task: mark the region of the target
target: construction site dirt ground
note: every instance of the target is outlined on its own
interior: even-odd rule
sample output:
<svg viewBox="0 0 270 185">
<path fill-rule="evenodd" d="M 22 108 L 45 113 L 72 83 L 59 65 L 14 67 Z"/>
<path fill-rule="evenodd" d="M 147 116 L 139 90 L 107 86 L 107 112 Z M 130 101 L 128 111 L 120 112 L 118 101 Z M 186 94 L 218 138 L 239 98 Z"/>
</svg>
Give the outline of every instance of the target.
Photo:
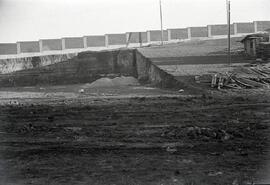
<svg viewBox="0 0 270 185">
<path fill-rule="evenodd" d="M 177 80 L 187 85 L 176 89 L 161 89 L 151 86 L 121 86 L 91 87 L 86 84 L 81 84 L 50 86 L 0 88 L 0 185 L 23 185 L 27 184 L 48 185 L 185 185 L 205 185 L 220 184 L 240 185 L 256 183 L 270 183 L 270 150 L 269 146 L 270 132 L 270 89 L 210 89 L 211 84 L 196 83 L 191 73 L 180 75 L 183 62 L 188 59 L 196 61 L 193 57 L 199 58 L 204 57 L 202 61 L 207 60 L 209 65 L 226 62 L 226 57 L 221 61 L 212 56 L 226 53 L 226 39 L 214 41 L 195 41 L 191 43 L 173 44 L 168 46 L 143 48 L 141 52 L 146 56 L 154 60 L 154 64 L 162 66 L 174 75 Z M 184 66 L 196 75 L 202 68 L 195 62 L 190 66 Z M 236 37 L 233 41 L 233 51 L 244 50 Z M 169 65 L 181 66 L 177 68 Z M 225 65 L 217 68 L 223 69 Z M 245 64 L 246 60 L 239 63 Z M 161 63 L 170 64 L 165 66 Z"/>
<path fill-rule="evenodd" d="M 80 85 L 69 86 L 6 88 L 1 88 L 0 97 L 2 104 L 0 108 L 0 135 L 1 139 L 0 148 L 0 184 L 6 185 L 37 184 L 50 184 L 54 185 L 65 184 L 75 185 L 88 184 L 108 185 L 129 184 L 139 185 L 200 184 L 246 184 L 266 180 L 269 176 L 269 151 L 270 95 L 269 90 L 215 91 L 206 94 L 194 95 L 188 93 L 140 86 L 100 88 L 79 93 Z"/>
</svg>

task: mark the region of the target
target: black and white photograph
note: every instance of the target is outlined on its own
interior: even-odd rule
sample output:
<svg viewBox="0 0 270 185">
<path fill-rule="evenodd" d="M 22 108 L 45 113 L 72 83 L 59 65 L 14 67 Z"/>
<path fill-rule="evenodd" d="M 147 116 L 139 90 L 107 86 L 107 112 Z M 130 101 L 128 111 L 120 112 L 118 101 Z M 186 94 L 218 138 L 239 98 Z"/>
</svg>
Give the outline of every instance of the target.
<svg viewBox="0 0 270 185">
<path fill-rule="evenodd" d="M 270 185 L 270 0 L 0 0 L 0 185 Z"/>
</svg>

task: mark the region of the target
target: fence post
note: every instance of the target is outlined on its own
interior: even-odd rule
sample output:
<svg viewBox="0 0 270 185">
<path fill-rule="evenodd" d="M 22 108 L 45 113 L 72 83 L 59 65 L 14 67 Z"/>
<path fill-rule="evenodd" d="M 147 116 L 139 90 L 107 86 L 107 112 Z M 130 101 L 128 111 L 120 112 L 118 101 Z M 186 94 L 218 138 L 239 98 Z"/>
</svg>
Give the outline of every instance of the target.
<svg viewBox="0 0 270 185">
<path fill-rule="evenodd" d="M 147 42 L 150 43 L 151 41 L 151 36 L 150 31 L 147 31 Z"/>
<path fill-rule="evenodd" d="M 254 21 L 254 31 L 255 33 L 258 32 L 258 22 L 256 21 Z"/>
<path fill-rule="evenodd" d="M 39 40 L 39 48 L 40 52 L 43 52 L 43 45 L 42 40 Z"/>
<path fill-rule="evenodd" d="M 83 44 L 84 48 L 87 48 L 87 37 L 85 35 L 83 38 Z"/>
<path fill-rule="evenodd" d="M 15 43 L 17 44 L 17 54 L 20 54 L 21 52 L 21 43 L 19 42 Z"/>
<path fill-rule="evenodd" d="M 208 35 L 208 37 L 212 37 L 212 29 L 211 25 L 207 25 Z"/>
<path fill-rule="evenodd" d="M 167 30 L 168 36 L 168 41 L 169 41 L 173 40 L 171 38 L 171 30 L 169 29 Z"/>
<path fill-rule="evenodd" d="M 66 49 L 65 44 L 65 38 L 62 38 L 61 40 L 62 46 L 62 50 L 65 50 Z"/>
<path fill-rule="evenodd" d="M 191 39 L 192 35 L 191 37 L 191 28 L 189 28 L 191 27 L 187 28 L 188 34 L 188 39 Z"/>
<path fill-rule="evenodd" d="M 130 33 L 128 31 L 126 34 L 126 45 L 128 43 L 129 39 L 129 37 Z"/>
<path fill-rule="evenodd" d="M 234 35 L 237 35 L 238 33 L 237 27 L 237 23 L 234 23 Z"/>
<path fill-rule="evenodd" d="M 109 37 L 107 33 L 105 36 L 105 47 L 109 47 Z"/>
</svg>

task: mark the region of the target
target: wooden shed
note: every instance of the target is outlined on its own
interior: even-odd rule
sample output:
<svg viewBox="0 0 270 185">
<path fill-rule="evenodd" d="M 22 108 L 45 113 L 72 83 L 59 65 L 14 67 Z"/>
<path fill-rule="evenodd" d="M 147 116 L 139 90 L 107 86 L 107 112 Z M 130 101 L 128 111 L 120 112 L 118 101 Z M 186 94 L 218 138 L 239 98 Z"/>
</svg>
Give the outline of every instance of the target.
<svg viewBox="0 0 270 185">
<path fill-rule="evenodd" d="M 252 34 L 248 35 L 243 39 L 241 41 L 244 45 L 245 51 L 248 56 L 253 57 L 257 57 L 257 49 L 260 43 L 265 42 L 269 42 L 269 33 L 255 33 L 257 34 Z"/>
</svg>

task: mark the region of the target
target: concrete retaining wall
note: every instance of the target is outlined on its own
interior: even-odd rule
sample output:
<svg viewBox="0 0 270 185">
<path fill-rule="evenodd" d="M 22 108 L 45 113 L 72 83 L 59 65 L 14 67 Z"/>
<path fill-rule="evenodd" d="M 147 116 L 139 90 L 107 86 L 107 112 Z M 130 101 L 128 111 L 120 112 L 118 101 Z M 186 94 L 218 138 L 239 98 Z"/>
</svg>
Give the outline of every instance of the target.
<svg viewBox="0 0 270 185">
<path fill-rule="evenodd" d="M 0 55 L 6 55 L 13 54 L 17 54 L 17 44 L 15 43 L 3 43 L 5 44 L 0 44 Z"/>
<path fill-rule="evenodd" d="M 207 27 L 190 27 L 189 29 L 188 27 L 189 37 L 189 38 L 204 37 L 208 37 L 208 31 Z"/>
<path fill-rule="evenodd" d="M 108 45 L 125 45 L 127 40 L 126 35 L 127 34 L 110 34 L 106 35 L 108 38 Z"/>
<path fill-rule="evenodd" d="M 63 38 L 64 40 L 65 45 L 65 49 L 71 49 L 80 48 L 84 48 L 83 37 L 70 37 L 68 38 Z"/>
<path fill-rule="evenodd" d="M 86 38 L 87 47 L 105 47 L 105 36 L 101 35 L 99 36 L 85 36 Z"/>
<path fill-rule="evenodd" d="M 254 23 L 234 23 L 234 25 L 236 32 L 235 34 L 240 33 L 254 33 L 255 31 Z"/>
<path fill-rule="evenodd" d="M 41 44 L 42 42 L 41 47 L 42 45 L 41 51 L 45 51 L 56 50 L 62 50 L 62 40 L 60 39 L 49 39 L 45 40 L 40 40 Z"/>
<path fill-rule="evenodd" d="M 40 52 L 39 46 L 39 42 L 37 41 L 29 41 L 27 42 L 17 42 L 19 43 L 16 43 L 20 45 L 20 49 L 19 53 L 27 53 L 36 52 Z"/>
<path fill-rule="evenodd" d="M 147 31 L 148 37 L 149 37 L 148 40 L 149 42 L 156 41 L 161 41 L 161 31 L 159 30 L 149 30 L 151 31 Z M 168 32 L 169 31 L 165 30 L 163 32 L 163 37 L 164 41 L 168 41 Z"/>
<path fill-rule="evenodd" d="M 187 39 L 188 37 L 188 29 L 186 28 L 182 29 L 169 29 L 168 32 L 170 32 L 170 40 L 181 39 L 179 40 L 183 39 Z"/>
</svg>

